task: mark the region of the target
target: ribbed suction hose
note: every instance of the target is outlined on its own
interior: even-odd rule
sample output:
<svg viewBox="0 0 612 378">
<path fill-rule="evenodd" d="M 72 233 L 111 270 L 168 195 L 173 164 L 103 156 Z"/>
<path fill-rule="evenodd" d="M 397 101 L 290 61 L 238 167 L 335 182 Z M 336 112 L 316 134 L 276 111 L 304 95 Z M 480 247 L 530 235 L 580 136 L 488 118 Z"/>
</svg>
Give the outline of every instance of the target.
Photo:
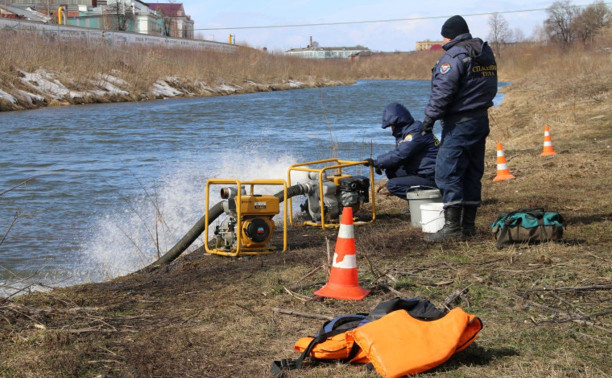
<svg viewBox="0 0 612 378">
<path fill-rule="evenodd" d="M 148 270 L 158 266 L 166 265 L 170 263 L 182 254 L 204 231 L 206 227 L 206 217 L 202 216 L 196 223 L 172 248 L 157 260 L 146 267 L 142 270 Z M 297 195 L 307 194 L 311 188 L 309 184 L 297 184 L 287 188 L 287 199 Z M 224 212 L 223 207 L 223 200 L 213 206 L 209 211 L 208 220 L 210 224 Z M 280 191 L 274 195 L 282 202 L 284 199 L 284 191 Z"/>
</svg>

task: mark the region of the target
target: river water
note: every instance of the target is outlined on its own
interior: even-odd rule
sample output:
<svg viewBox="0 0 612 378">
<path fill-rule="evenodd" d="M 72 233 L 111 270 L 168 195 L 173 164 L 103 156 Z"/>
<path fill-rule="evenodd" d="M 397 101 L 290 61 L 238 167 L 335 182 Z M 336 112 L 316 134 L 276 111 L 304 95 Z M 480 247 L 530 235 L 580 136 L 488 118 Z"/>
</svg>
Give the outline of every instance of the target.
<svg viewBox="0 0 612 378">
<path fill-rule="evenodd" d="M 155 259 L 158 244 L 162 252 L 169 248 L 203 215 L 205 181 L 210 178 L 285 178 L 288 166 L 295 163 L 329 158 L 336 142 L 338 158 L 357 161 L 393 148 L 393 140 L 388 131 L 380 128 L 382 109 L 389 102 L 401 102 L 409 108 L 416 119 L 421 119 L 431 85 L 425 81 L 362 81 L 348 86 L 190 99 L 176 99 L 147 102 L 44 108 L 36 111 L 0 113 L 0 194 L 28 179 L 26 183 L 0 196 L 0 275 L 0 286 L 20 287 L 26 284 L 39 283 L 54 286 L 107 279 L 134 271 Z"/>
</svg>

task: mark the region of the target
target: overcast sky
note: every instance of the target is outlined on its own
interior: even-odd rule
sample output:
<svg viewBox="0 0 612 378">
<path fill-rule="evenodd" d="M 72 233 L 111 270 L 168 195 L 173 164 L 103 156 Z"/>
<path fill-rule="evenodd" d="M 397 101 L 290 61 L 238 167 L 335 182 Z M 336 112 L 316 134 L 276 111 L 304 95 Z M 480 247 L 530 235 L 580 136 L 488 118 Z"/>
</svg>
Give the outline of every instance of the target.
<svg viewBox="0 0 612 378">
<path fill-rule="evenodd" d="M 183 0 L 185 9 L 195 22 L 195 29 L 247 26 L 259 26 L 378 20 L 460 15 L 546 8 L 554 1 L 526 0 L 503 1 L 495 0 L 479 1 L 439 0 L 433 1 L 381 0 L 377 1 L 357 0 L 269 0 L 265 1 L 249 0 Z M 362 45 L 378 51 L 401 51 L 414 50 L 416 40 L 440 40 L 440 30 L 445 18 L 424 20 L 328 26 L 314 26 L 266 29 L 196 30 L 196 34 L 201 32 L 205 38 L 226 42 L 230 33 L 235 35 L 238 43 L 260 48 L 265 47 L 271 50 L 283 50 L 306 46 L 310 35 L 322 46 L 349 46 Z M 503 14 L 511 29 L 520 28 L 526 37 L 531 36 L 535 25 L 541 25 L 546 16 L 546 11 Z M 473 35 L 486 39 L 489 33 L 488 16 L 465 16 Z M 578 5 L 589 4 L 589 0 L 573 2 Z"/>
</svg>

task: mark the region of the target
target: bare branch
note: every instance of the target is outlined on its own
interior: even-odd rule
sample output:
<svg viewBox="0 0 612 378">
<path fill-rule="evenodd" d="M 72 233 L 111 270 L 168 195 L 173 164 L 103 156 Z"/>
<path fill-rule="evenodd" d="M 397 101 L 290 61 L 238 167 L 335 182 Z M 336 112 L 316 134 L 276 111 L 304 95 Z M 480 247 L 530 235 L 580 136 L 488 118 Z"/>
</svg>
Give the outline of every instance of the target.
<svg viewBox="0 0 612 378">
<path fill-rule="evenodd" d="M 0 196 L 2 196 L 7 193 L 25 184 L 31 180 L 35 178 L 33 177 L 31 177 L 21 182 L 13 187 L 6 190 L 2 192 L 0 192 Z"/>
<path fill-rule="evenodd" d="M 18 219 L 21 213 L 21 212 L 17 211 L 8 229 L 0 241 L 0 246 L 3 244 L 11 230 Z"/>
</svg>

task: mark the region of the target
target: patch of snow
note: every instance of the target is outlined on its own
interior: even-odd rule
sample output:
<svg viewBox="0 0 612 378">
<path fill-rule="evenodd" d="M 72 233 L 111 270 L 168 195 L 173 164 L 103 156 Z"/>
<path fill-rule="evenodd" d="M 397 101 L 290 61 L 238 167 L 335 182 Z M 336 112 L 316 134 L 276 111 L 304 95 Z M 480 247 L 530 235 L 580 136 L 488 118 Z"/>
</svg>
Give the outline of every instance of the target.
<svg viewBox="0 0 612 378">
<path fill-rule="evenodd" d="M 289 80 L 289 82 L 288 83 L 290 88 L 300 88 L 304 86 L 304 83 L 297 81 Z"/>
<path fill-rule="evenodd" d="M 42 96 L 34 94 L 21 90 L 17 90 L 18 94 L 18 97 L 30 103 L 31 104 L 45 102 L 45 98 Z"/>
<path fill-rule="evenodd" d="M 227 92 L 233 93 L 237 91 L 242 88 L 238 86 L 230 85 L 226 84 L 222 84 L 216 88 L 217 90 Z"/>
<path fill-rule="evenodd" d="M 0 99 L 3 99 L 13 104 L 17 102 L 16 98 L 0 89 Z"/>
<path fill-rule="evenodd" d="M 84 94 L 80 92 L 72 91 L 65 87 L 62 83 L 52 77 L 54 76 L 42 69 L 39 69 L 32 73 L 21 71 L 19 72 L 22 74 L 21 81 L 25 84 L 43 94 L 58 100 L 65 98 L 67 96 L 72 99 L 78 98 L 82 98 Z"/>
<path fill-rule="evenodd" d="M 98 80 L 92 80 L 91 83 L 97 87 L 104 90 L 96 89 L 88 92 L 92 94 L 99 96 L 117 95 L 128 96 L 130 92 L 127 92 L 117 87 L 116 85 L 127 85 L 127 83 L 122 80 L 109 75 L 98 74 L 97 77 Z"/>
<path fill-rule="evenodd" d="M 87 96 L 104 97 L 108 96 L 112 93 L 110 93 L 104 90 L 98 89 L 94 89 L 86 92 Z"/>
<path fill-rule="evenodd" d="M 127 84 L 128 83 L 121 79 L 111 75 L 105 74 L 98 74 L 96 77 L 100 80 L 102 80 L 110 83 L 116 86 L 126 86 Z"/>
<path fill-rule="evenodd" d="M 154 96 L 159 97 L 173 97 L 178 96 L 184 93 L 169 85 L 165 80 L 159 80 L 153 84 L 152 88 L 152 92 Z"/>
<path fill-rule="evenodd" d="M 208 92 L 212 93 L 216 92 L 212 87 L 208 86 L 206 82 L 200 81 L 195 81 L 194 84 L 195 87 L 199 87 L 200 91 L 204 92 Z"/>
</svg>

